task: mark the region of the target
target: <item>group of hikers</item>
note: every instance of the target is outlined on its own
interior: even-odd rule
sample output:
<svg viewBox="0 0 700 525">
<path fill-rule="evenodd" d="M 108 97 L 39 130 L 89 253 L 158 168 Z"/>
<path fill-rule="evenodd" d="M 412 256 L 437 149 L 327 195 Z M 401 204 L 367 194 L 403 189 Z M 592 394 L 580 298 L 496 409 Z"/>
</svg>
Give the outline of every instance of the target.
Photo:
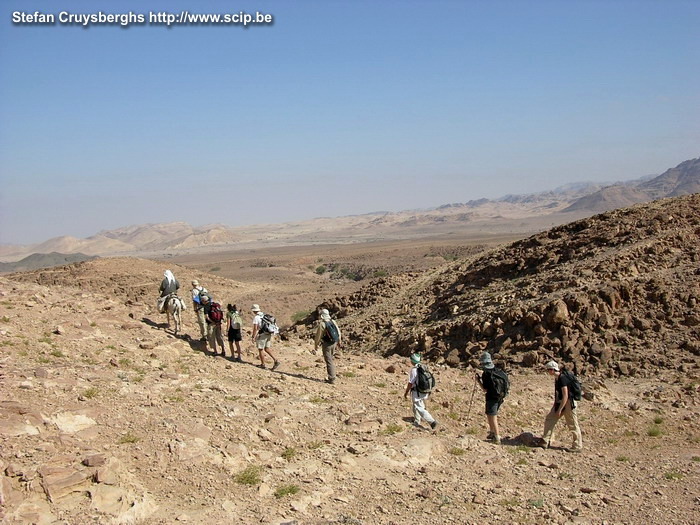
<svg viewBox="0 0 700 525">
<path fill-rule="evenodd" d="M 214 355 L 219 355 L 217 348 L 221 350 L 220 355 L 226 356 L 221 323 L 226 322 L 226 330 L 231 356 L 236 362 L 242 362 L 241 349 L 243 319 L 235 304 L 227 304 L 225 313 L 207 290 L 196 280 L 192 280 L 191 298 L 199 329 L 202 342 L 209 345 Z M 546 448 L 550 447 L 557 422 L 563 417 L 572 435 L 572 444 L 566 451 L 577 452 L 582 451 L 582 438 L 576 410 L 576 402 L 580 397 L 580 384 L 572 373 L 559 367 L 558 363 L 552 360 L 545 364 L 546 372 L 554 378 L 554 402 L 545 419 L 543 435 L 536 444 Z M 489 352 L 483 352 L 480 357 L 481 375 L 477 373 L 474 379 L 483 391 L 485 399 L 485 411 L 488 427 L 487 440 L 497 444 L 501 443 L 498 419 L 498 412 L 508 392 L 509 380 L 504 370 L 496 367 Z M 435 385 L 435 380 L 428 368 L 421 363 L 422 357 L 418 352 L 410 355 L 411 366 L 403 398 L 411 396 L 414 426 L 420 427 L 423 420 L 433 429 L 439 424 L 426 408 L 426 403 Z M 336 380 L 334 360 L 335 353 L 342 343 L 342 335 L 337 324 L 331 317 L 328 309 L 321 308 L 317 311 L 318 320 L 314 334 L 314 354 L 321 346 L 327 373 L 326 383 L 334 384 Z M 258 351 L 259 367 L 265 369 L 265 353 L 273 360 L 271 371 L 277 370 L 281 363 L 271 350 L 273 336 L 280 331 L 274 317 L 263 312 L 258 304 L 253 304 L 250 311 L 253 315 L 251 339 Z M 177 295 L 180 285 L 170 270 L 166 270 L 160 287 L 159 310 L 163 313 L 163 306 L 168 297 Z"/>
<path fill-rule="evenodd" d="M 243 338 L 243 319 L 236 305 L 228 303 L 224 312 L 206 288 L 195 279 L 191 283 L 191 299 L 200 334 L 200 341 L 205 344 L 205 351 L 209 347 L 214 355 L 226 356 L 222 326 L 224 322 L 231 356 L 236 362 L 242 362 L 241 342 Z M 319 320 L 317 324 L 314 340 L 314 354 L 321 346 L 327 372 L 326 383 L 335 384 L 336 376 L 334 358 L 335 352 L 342 344 L 342 335 L 336 322 L 332 320 L 328 310 L 322 307 L 318 312 Z M 280 362 L 272 351 L 272 343 L 274 335 L 280 332 L 274 317 L 263 312 L 258 304 L 253 304 L 250 311 L 253 315 L 251 340 L 257 349 L 260 362 L 259 367 L 265 369 L 265 354 L 272 358 L 272 371 L 279 369 Z M 166 270 L 160 286 L 160 296 L 158 302 L 158 309 L 162 314 L 167 297 L 176 296 L 180 285 L 170 270 Z"/>
</svg>

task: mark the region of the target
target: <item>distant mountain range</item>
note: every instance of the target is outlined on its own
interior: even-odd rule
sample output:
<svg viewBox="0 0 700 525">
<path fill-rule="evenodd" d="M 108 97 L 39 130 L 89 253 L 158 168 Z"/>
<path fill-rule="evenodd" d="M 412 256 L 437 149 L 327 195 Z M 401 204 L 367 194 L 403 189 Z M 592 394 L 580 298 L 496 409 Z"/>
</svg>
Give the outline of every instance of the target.
<svg viewBox="0 0 700 525">
<path fill-rule="evenodd" d="M 194 227 L 184 222 L 138 225 L 103 231 L 84 239 L 67 236 L 53 238 L 41 243 L 27 246 L 0 246 L 0 260 L 18 263 L 0 266 L 0 271 L 30 269 L 30 265 L 39 264 L 40 258 L 24 260 L 29 254 L 49 254 L 46 263 L 69 254 L 82 256 L 170 254 L 206 250 L 220 250 L 265 245 L 343 243 L 373 240 L 409 238 L 459 232 L 478 234 L 487 233 L 530 233 L 593 214 L 652 200 L 700 192 L 700 157 L 682 163 L 658 176 L 646 176 L 634 181 L 610 184 L 582 183 L 569 184 L 551 191 L 524 195 L 509 195 L 495 200 L 483 199 L 444 205 L 436 208 L 395 212 L 381 212 L 332 218 L 327 217 L 298 222 L 234 227 L 218 224 Z"/>
</svg>

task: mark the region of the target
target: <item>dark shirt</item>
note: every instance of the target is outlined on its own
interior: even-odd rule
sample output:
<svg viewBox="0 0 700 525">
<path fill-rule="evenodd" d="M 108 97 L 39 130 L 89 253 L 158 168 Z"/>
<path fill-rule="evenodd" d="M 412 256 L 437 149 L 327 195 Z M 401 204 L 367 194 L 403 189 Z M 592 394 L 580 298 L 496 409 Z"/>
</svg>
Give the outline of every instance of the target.
<svg viewBox="0 0 700 525">
<path fill-rule="evenodd" d="M 558 377 L 555 381 L 555 402 L 558 409 L 560 404 L 563 397 L 563 388 L 566 387 L 568 388 L 569 400 L 572 404 L 572 408 L 574 406 L 573 401 L 571 390 L 571 382 L 569 378 L 564 373 L 560 373 Z"/>
<path fill-rule="evenodd" d="M 484 369 L 483 373 L 481 377 L 481 382 L 483 386 L 486 391 L 485 395 L 486 399 L 491 400 L 496 400 L 501 399 L 497 392 L 496 387 L 494 383 L 492 374 L 495 369 Z"/>
<path fill-rule="evenodd" d="M 176 293 L 180 286 L 176 278 L 173 282 L 170 282 L 164 278 L 161 283 L 160 287 L 161 297 L 164 297 L 172 293 Z"/>
</svg>

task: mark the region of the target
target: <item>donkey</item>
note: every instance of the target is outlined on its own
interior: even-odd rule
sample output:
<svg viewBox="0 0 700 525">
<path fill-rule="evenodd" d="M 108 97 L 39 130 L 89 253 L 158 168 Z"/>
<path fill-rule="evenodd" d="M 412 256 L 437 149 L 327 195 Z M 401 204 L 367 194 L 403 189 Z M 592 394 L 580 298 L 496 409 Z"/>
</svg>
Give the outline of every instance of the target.
<svg viewBox="0 0 700 525">
<path fill-rule="evenodd" d="M 180 331 L 181 327 L 181 312 L 184 307 L 182 300 L 175 294 L 168 295 L 166 302 L 166 311 L 167 315 L 168 327 L 169 329 L 171 326 L 171 316 L 175 323 L 175 328 L 174 333 L 176 334 Z"/>
</svg>

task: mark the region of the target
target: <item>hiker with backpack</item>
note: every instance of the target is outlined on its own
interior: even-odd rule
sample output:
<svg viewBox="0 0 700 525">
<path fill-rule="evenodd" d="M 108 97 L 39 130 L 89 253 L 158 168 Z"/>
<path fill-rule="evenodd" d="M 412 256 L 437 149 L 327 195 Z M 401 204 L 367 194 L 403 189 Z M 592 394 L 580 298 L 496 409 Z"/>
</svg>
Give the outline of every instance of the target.
<svg viewBox="0 0 700 525">
<path fill-rule="evenodd" d="M 411 393 L 413 408 L 414 426 L 419 427 L 422 419 L 429 423 L 431 429 L 435 429 L 438 423 L 428 411 L 425 407 L 425 403 L 435 385 L 435 380 L 429 370 L 421 365 L 421 355 L 417 353 L 410 354 L 410 360 L 413 366 L 409 371 L 408 382 L 404 394 L 404 399 Z"/>
<path fill-rule="evenodd" d="M 200 341 L 207 342 L 207 331 L 206 314 L 201 303 L 200 294 L 206 295 L 209 292 L 202 286 L 201 286 L 198 280 L 194 280 L 191 282 L 192 288 L 191 292 L 193 304 L 193 310 L 196 316 L 198 325 L 200 330 Z"/>
<path fill-rule="evenodd" d="M 233 358 L 238 362 L 242 362 L 240 342 L 242 339 L 241 327 L 242 329 L 242 319 L 237 309 L 236 305 L 228 304 L 226 316 L 227 320 L 227 337 L 232 358 Z M 237 350 L 237 357 L 234 357 L 234 343 Z"/>
<path fill-rule="evenodd" d="M 218 355 L 217 346 L 221 347 L 221 355 L 225 357 L 225 347 L 221 327 L 223 319 L 223 313 L 220 304 L 212 300 L 208 294 L 201 293 L 199 297 L 201 302 L 202 308 L 206 316 L 208 342 L 214 355 Z"/>
<path fill-rule="evenodd" d="M 567 370 L 561 370 L 558 364 L 552 360 L 545 364 L 548 375 L 555 377 L 555 390 L 554 403 L 544 422 L 544 432 L 542 438 L 546 448 L 550 447 L 554 432 L 554 427 L 563 415 L 567 425 L 572 434 L 573 442 L 572 447 L 565 449 L 570 452 L 580 452 L 582 448 L 582 438 L 576 410 L 575 398 L 580 396 L 580 385 L 574 375 Z"/>
<path fill-rule="evenodd" d="M 157 304 L 159 313 L 165 313 L 165 304 L 169 296 L 176 293 L 180 286 L 180 285 L 171 270 L 168 269 L 164 271 L 164 277 L 159 288 L 160 295 Z"/>
<path fill-rule="evenodd" d="M 262 312 L 258 304 L 253 304 L 251 310 L 254 314 L 253 325 L 252 339 L 259 353 L 260 363 L 259 367 L 265 369 L 265 362 L 264 351 L 273 359 L 272 371 L 276 370 L 279 367 L 280 363 L 271 351 L 271 343 L 273 335 L 279 332 L 279 328 L 277 327 L 275 318 L 268 314 Z"/>
<path fill-rule="evenodd" d="M 326 383 L 332 384 L 336 381 L 336 376 L 334 362 L 334 353 L 336 348 L 341 346 L 342 342 L 342 338 L 339 327 L 332 319 L 328 310 L 324 308 L 319 311 L 319 319 L 316 330 L 314 341 L 314 352 L 316 352 L 320 343 L 327 371 L 327 376 Z"/>
<path fill-rule="evenodd" d="M 508 392 L 509 387 L 509 383 L 507 375 L 503 370 L 495 367 L 489 352 L 483 352 L 480 358 L 480 363 L 483 369 L 482 375 L 475 374 L 475 378 L 481 387 L 485 394 L 485 411 L 489 428 L 487 439 L 497 445 L 500 445 L 501 441 L 498 423 L 498 412 L 501 405 Z"/>
</svg>

